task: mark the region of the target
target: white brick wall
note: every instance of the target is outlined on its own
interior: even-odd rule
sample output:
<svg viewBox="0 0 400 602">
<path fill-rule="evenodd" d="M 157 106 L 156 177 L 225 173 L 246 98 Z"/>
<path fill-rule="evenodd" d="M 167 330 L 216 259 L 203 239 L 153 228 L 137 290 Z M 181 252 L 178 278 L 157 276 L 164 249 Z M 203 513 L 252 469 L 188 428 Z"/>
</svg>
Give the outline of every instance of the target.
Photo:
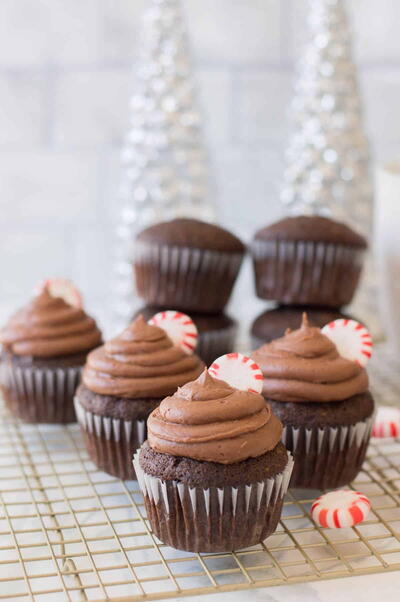
<svg viewBox="0 0 400 602">
<path fill-rule="evenodd" d="M 35 281 L 50 274 L 64 274 L 75 279 L 93 304 L 102 303 L 109 288 L 110 245 L 110 220 L 115 212 L 115 193 L 118 186 L 118 149 L 128 117 L 128 99 L 133 86 L 131 70 L 137 46 L 140 13 L 146 0 L 0 0 L 0 305 L 11 307 L 24 301 Z M 290 98 L 293 62 L 303 39 L 307 0 L 183 0 L 197 71 L 205 121 L 205 139 L 210 150 L 216 185 L 215 192 L 223 221 L 247 237 L 262 222 L 278 215 L 277 190 L 282 168 L 282 153 L 287 132 L 287 105 Z M 400 0 L 349 0 L 355 33 L 355 48 L 365 97 L 366 122 L 376 156 L 381 160 L 400 150 L 400 46 L 399 42 Z"/>
</svg>

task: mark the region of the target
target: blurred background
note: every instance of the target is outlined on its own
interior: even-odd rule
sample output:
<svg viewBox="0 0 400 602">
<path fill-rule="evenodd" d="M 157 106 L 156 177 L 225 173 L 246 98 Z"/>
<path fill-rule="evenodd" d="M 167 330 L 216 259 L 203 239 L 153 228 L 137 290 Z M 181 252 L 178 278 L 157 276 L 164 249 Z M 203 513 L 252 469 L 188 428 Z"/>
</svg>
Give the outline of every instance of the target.
<svg viewBox="0 0 400 602">
<path fill-rule="evenodd" d="M 110 222 L 115 213 L 120 170 L 119 159 L 121 143 L 128 123 L 130 95 L 135 91 L 132 73 L 144 0 L 0 0 L 0 304 L 1 316 L 25 301 L 36 282 L 49 275 L 70 276 L 83 291 L 89 307 L 99 307 L 110 290 L 110 248 L 112 233 Z M 288 136 L 288 106 L 292 94 L 293 66 L 304 39 L 307 0 L 183 0 L 204 119 L 205 139 L 210 155 L 215 197 L 221 222 L 248 240 L 256 228 L 279 217 L 282 210 L 276 198 L 283 167 L 283 152 Z M 400 143 L 400 46 L 399 42 L 400 4 L 399 0 L 348 0 L 354 32 L 354 50 L 364 102 L 367 129 L 375 161 L 385 160 L 395 155 Z"/>
</svg>

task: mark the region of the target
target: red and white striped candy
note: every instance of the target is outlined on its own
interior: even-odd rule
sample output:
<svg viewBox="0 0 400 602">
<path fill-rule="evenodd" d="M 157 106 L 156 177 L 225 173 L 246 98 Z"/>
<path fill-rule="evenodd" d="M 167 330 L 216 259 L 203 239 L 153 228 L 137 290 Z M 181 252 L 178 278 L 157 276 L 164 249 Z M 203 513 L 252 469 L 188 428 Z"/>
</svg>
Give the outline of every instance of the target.
<svg viewBox="0 0 400 602">
<path fill-rule="evenodd" d="M 335 344 L 340 355 L 343 357 L 356 362 L 362 366 L 365 366 L 371 357 L 373 345 L 371 335 L 365 327 L 356 321 L 349 319 L 338 319 L 327 324 L 321 329 L 322 333 L 326 336 Z"/>
<path fill-rule="evenodd" d="M 372 431 L 372 437 L 381 438 L 396 438 L 400 436 L 400 409 L 398 408 L 387 406 L 379 406 L 377 412 Z"/>
<path fill-rule="evenodd" d="M 156 314 L 150 319 L 148 323 L 162 328 L 167 334 L 174 344 L 180 347 L 188 354 L 193 354 L 197 344 L 198 338 L 198 332 L 194 323 L 190 317 L 183 313 L 173 310 L 166 310 Z"/>
<path fill-rule="evenodd" d="M 322 495 L 316 499 L 311 508 L 311 515 L 313 520 L 322 527 L 337 528 L 344 528 L 353 526 L 365 520 L 370 510 L 371 506 L 369 499 L 362 493 L 344 489 L 330 492 Z"/>
<path fill-rule="evenodd" d="M 233 387 L 242 390 L 257 393 L 261 393 L 263 385 L 263 374 L 257 363 L 250 358 L 239 353 L 231 353 L 221 356 L 212 363 L 209 369 L 209 373 L 216 378 L 224 381 Z"/>
<path fill-rule="evenodd" d="M 52 297 L 61 298 L 70 305 L 76 307 L 81 308 L 83 304 L 82 296 L 80 292 L 70 280 L 63 278 L 50 278 L 35 286 L 35 293 L 39 294 L 45 290 L 47 290 Z"/>
</svg>

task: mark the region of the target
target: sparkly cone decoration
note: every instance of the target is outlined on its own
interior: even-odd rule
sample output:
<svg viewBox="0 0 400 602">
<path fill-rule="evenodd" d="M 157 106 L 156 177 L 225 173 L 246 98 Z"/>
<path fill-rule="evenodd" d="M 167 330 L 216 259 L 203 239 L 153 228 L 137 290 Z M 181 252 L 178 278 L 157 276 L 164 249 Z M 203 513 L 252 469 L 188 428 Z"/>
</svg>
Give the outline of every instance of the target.
<svg viewBox="0 0 400 602">
<path fill-rule="evenodd" d="M 361 104 L 355 65 L 352 60 L 351 39 L 344 0 L 310 0 L 309 27 L 309 41 L 300 59 L 294 97 L 291 108 L 294 128 L 286 153 L 286 165 L 280 199 L 289 214 L 321 214 L 345 222 L 369 238 L 372 227 L 372 181 L 370 172 L 369 145 L 363 129 Z M 380 329 L 376 319 L 377 313 L 374 303 L 376 297 L 371 252 L 367 257 L 363 281 L 354 306 L 356 310 L 376 336 Z"/>
<path fill-rule="evenodd" d="M 143 16 L 142 38 L 139 46 L 140 52 L 136 70 L 135 90 L 130 103 L 131 108 L 130 123 L 121 157 L 123 173 L 119 194 L 120 218 L 117 227 L 117 241 L 114 267 L 115 275 L 113 327 L 117 330 L 125 326 L 132 315 L 135 305 L 135 297 L 132 266 L 135 234 L 149 224 L 181 216 L 193 217 L 211 221 L 215 214 L 208 197 L 207 159 L 202 140 L 199 113 L 196 106 L 185 28 L 179 0 L 149 0 Z"/>
<path fill-rule="evenodd" d="M 363 130 L 360 99 L 355 66 L 352 61 L 351 50 L 351 37 L 343 0 L 310 0 L 309 29 L 309 41 L 300 60 L 294 98 L 291 109 L 294 125 L 294 129 L 286 155 L 286 167 L 281 195 L 281 200 L 291 213 L 323 214 L 348 223 L 367 236 L 371 229 L 372 189 L 369 168 L 369 146 Z"/>
</svg>

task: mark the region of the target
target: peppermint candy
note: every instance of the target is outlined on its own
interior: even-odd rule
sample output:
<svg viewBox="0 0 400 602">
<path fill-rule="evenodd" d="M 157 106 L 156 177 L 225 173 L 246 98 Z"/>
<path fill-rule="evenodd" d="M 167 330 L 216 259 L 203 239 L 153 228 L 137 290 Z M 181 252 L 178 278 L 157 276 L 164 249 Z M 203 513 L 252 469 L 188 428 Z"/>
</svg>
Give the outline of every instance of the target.
<svg viewBox="0 0 400 602">
<path fill-rule="evenodd" d="M 361 366 L 365 366 L 371 357 L 373 344 L 371 336 L 367 329 L 362 325 L 354 320 L 348 319 L 338 319 L 329 323 L 322 328 L 321 332 L 331 340 L 335 345 L 340 355 L 343 357 L 356 362 Z"/>
<path fill-rule="evenodd" d="M 81 293 L 70 280 L 63 278 L 50 278 L 35 286 L 35 293 L 39 294 L 46 290 L 52 297 L 61 298 L 68 304 L 74 307 L 81 308 L 83 304 Z"/>
<path fill-rule="evenodd" d="M 372 431 L 372 437 L 381 438 L 396 438 L 400 436 L 400 409 L 389 406 L 379 406 L 377 412 Z"/>
<path fill-rule="evenodd" d="M 198 341 L 198 332 L 194 323 L 190 317 L 183 313 L 172 310 L 166 310 L 156 314 L 150 319 L 148 323 L 162 328 L 167 334 L 174 344 L 182 348 L 183 351 L 188 354 L 193 354 Z"/>
<path fill-rule="evenodd" d="M 371 506 L 369 499 L 363 493 L 343 489 L 330 492 L 320 496 L 316 499 L 311 508 L 311 515 L 313 520 L 322 527 L 335 528 L 344 528 L 353 526 L 365 520 L 370 510 Z"/>
<path fill-rule="evenodd" d="M 219 357 L 213 363 L 209 369 L 209 373 L 216 378 L 224 381 L 233 387 L 242 390 L 257 393 L 261 393 L 263 385 L 263 374 L 257 363 L 250 358 L 239 353 L 230 353 Z"/>
</svg>

